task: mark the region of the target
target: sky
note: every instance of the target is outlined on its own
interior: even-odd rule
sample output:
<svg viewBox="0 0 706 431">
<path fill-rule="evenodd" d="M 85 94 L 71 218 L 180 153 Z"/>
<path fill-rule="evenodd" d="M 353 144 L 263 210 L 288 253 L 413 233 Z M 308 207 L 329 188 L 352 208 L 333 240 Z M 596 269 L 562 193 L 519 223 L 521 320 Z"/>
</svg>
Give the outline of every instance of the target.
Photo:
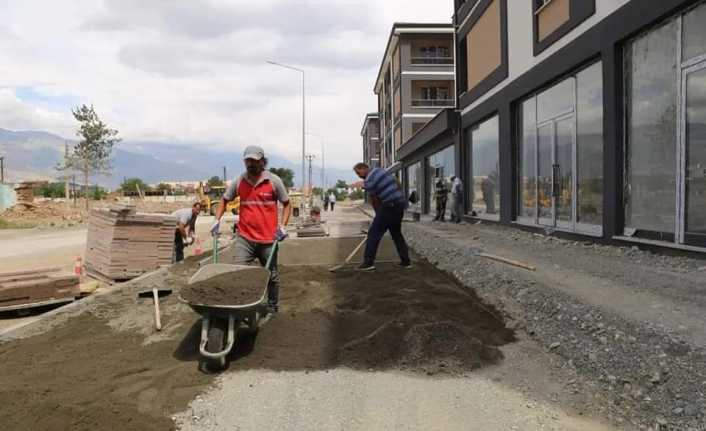
<svg viewBox="0 0 706 431">
<path fill-rule="evenodd" d="M 69 111 L 79 103 L 93 104 L 101 118 L 128 140 L 150 140 L 238 149 L 253 143 L 296 162 L 301 158 L 301 74 L 265 63 L 270 59 L 306 70 L 307 108 L 308 147 L 318 158 L 323 144 L 328 166 L 347 167 L 362 156 L 360 131 L 365 113 L 377 110 L 373 86 L 393 22 L 450 22 L 453 2 L 449 0 L 105 0 L 22 1 L 0 0 L 0 127 L 13 130 L 46 130 L 71 139 L 77 126 Z"/>
</svg>

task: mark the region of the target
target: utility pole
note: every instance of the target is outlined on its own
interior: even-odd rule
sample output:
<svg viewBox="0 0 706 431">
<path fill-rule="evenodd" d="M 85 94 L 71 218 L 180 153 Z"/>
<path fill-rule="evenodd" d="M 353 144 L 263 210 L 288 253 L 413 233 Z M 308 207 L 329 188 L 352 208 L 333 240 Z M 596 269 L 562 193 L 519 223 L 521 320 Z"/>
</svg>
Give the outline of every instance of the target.
<svg viewBox="0 0 706 431">
<path fill-rule="evenodd" d="M 311 154 L 310 154 L 306 156 L 306 160 L 308 160 L 309 164 L 309 177 L 308 182 L 309 194 L 310 206 L 313 199 L 313 194 L 312 171 L 313 173 L 312 167 L 312 163 L 315 158 L 315 155 Z"/>
<path fill-rule="evenodd" d="M 325 193 L 326 188 L 325 179 L 325 152 L 324 143 L 322 139 L 321 146 L 321 156 L 322 160 L 321 175 L 321 186 L 324 193 Z"/>
<path fill-rule="evenodd" d="M 67 207 L 70 201 L 69 178 L 68 172 L 65 172 L 64 175 L 65 196 Z M 65 142 L 64 166 L 64 169 L 67 170 L 69 162 L 69 149 L 68 142 Z"/>
<path fill-rule="evenodd" d="M 4 156 L 0 156 L 0 184 L 4 184 Z"/>
<path fill-rule="evenodd" d="M 226 170 L 226 166 L 223 166 L 223 179 L 224 185 L 227 180 Z"/>
</svg>

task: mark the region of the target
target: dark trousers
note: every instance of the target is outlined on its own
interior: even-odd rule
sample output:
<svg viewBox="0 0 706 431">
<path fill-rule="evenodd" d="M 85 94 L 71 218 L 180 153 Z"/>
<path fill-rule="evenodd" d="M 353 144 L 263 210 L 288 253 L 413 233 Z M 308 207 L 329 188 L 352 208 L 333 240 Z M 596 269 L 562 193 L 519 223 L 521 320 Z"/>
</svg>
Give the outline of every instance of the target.
<svg viewBox="0 0 706 431">
<path fill-rule="evenodd" d="M 381 239 L 388 230 L 395 244 L 397 251 L 402 263 L 406 264 L 410 262 L 409 254 L 407 245 L 401 231 L 401 225 L 404 213 L 404 209 L 403 205 L 386 206 L 384 205 L 377 210 L 368 232 L 367 242 L 365 249 L 365 263 L 373 265 Z"/>
<path fill-rule="evenodd" d="M 330 210 L 333 211 L 334 211 L 335 203 L 336 202 L 331 202 L 329 204 L 330 206 Z"/>
<path fill-rule="evenodd" d="M 235 257 L 233 262 L 237 265 L 250 265 L 256 258 L 261 266 L 265 266 L 270 255 L 272 253 L 273 243 L 267 244 L 258 243 L 250 241 L 238 235 L 235 242 L 234 251 Z M 278 252 L 276 250 L 272 258 L 270 270 L 270 277 L 268 283 L 268 301 L 269 305 L 278 305 L 279 299 L 279 292 L 280 280 L 277 263 Z"/>
<path fill-rule="evenodd" d="M 184 251 L 185 245 L 180 231 L 175 229 L 174 248 L 174 262 L 179 262 L 184 260 Z"/>
<path fill-rule="evenodd" d="M 447 203 L 447 199 L 445 198 L 441 198 L 436 200 L 436 215 L 435 220 L 445 221 L 445 216 Z"/>
</svg>

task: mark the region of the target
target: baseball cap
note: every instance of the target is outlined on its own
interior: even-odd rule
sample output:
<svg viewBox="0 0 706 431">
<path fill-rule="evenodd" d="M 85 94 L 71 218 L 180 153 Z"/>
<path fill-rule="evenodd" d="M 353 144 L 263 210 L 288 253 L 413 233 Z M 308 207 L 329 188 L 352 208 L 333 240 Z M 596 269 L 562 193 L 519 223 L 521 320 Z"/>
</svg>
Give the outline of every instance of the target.
<svg viewBox="0 0 706 431">
<path fill-rule="evenodd" d="M 249 159 L 260 160 L 264 158 L 265 156 L 264 150 L 261 147 L 257 146 L 248 146 L 244 151 L 243 155 L 243 159 Z"/>
</svg>

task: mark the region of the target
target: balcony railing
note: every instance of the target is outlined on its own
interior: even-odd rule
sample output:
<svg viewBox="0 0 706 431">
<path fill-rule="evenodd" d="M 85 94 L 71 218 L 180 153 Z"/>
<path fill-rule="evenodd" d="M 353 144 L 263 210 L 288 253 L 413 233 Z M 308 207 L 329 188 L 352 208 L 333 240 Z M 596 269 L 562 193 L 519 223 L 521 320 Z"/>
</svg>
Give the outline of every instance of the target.
<svg viewBox="0 0 706 431">
<path fill-rule="evenodd" d="M 455 99 L 412 99 L 412 107 L 454 107 Z"/>
<path fill-rule="evenodd" d="M 431 57 L 411 57 L 411 63 L 415 65 L 453 65 L 454 61 L 453 57 L 437 57 L 439 56 Z"/>
</svg>

